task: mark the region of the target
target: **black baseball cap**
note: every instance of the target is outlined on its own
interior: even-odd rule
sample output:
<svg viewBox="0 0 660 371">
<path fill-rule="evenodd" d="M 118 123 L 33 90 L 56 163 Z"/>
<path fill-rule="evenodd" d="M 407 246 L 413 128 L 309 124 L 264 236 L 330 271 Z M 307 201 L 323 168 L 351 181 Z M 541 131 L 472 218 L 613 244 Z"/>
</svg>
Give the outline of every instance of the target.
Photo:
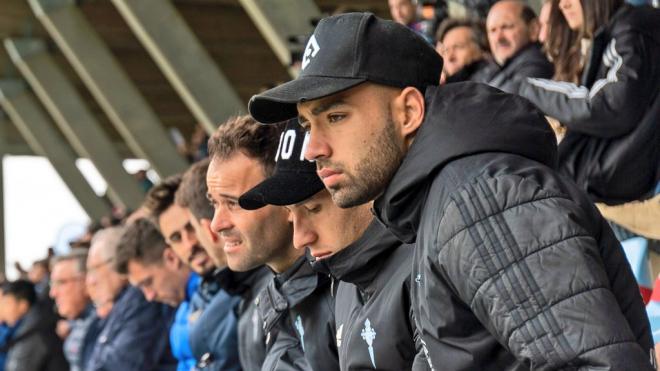
<svg viewBox="0 0 660 371">
<path fill-rule="evenodd" d="M 281 135 L 275 160 L 276 164 L 274 174 L 239 197 L 238 203 L 243 209 L 254 210 L 270 204 L 281 206 L 296 204 L 309 198 L 324 189 L 324 185 L 316 173 L 316 163 L 304 159 L 304 153 L 309 140 L 309 132 L 304 131 L 296 118 L 288 121 L 284 131 Z"/>
<path fill-rule="evenodd" d="M 427 86 L 439 84 L 443 61 L 433 47 L 414 31 L 403 25 L 381 19 L 370 13 L 347 13 L 322 19 L 307 43 L 302 59 L 302 70 L 297 78 L 252 97 L 249 103 L 249 112 L 260 123 L 276 123 L 298 116 L 296 103 L 322 98 L 349 89 L 367 81 L 389 86 L 402 88 L 412 86 L 424 91 Z"/>
</svg>

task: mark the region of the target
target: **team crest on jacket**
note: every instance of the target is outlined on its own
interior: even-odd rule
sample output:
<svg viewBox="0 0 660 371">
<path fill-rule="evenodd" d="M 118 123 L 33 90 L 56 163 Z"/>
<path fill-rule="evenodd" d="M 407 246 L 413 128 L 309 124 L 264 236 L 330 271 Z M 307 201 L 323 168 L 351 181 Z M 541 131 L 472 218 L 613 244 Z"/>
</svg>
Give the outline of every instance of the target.
<svg viewBox="0 0 660 371">
<path fill-rule="evenodd" d="M 373 343 L 376 338 L 376 331 L 371 326 L 370 320 L 367 318 L 365 322 L 365 327 L 362 329 L 361 334 L 362 338 L 364 339 L 368 346 L 369 355 L 374 369 L 376 369 L 374 352 Z"/>
<path fill-rule="evenodd" d="M 343 324 L 342 324 L 338 327 L 336 335 L 336 340 L 337 348 L 339 348 L 341 347 L 342 339 L 343 328 Z"/>
<path fill-rule="evenodd" d="M 295 321 L 295 327 L 300 337 L 301 346 L 304 353 L 305 350 L 304 335 L 304 330 L 301 317 L 302 316 L 298 315 Z"/>
</svg>

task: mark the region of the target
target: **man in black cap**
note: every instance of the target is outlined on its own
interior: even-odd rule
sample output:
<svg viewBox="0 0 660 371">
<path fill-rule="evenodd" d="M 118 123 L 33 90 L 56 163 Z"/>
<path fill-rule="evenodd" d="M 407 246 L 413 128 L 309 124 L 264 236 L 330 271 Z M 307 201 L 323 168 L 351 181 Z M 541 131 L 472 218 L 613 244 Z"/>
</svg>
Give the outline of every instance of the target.
<svg viewBox="0 0 660 371">
<path fill-rule="evenodd" d="M 307 362 L 302 368 L 317 371 L 339 369 L 337 350 L 335 343 L 335 319 L 334 312 L 335 302 L 331 288 L 331 283 L 327 274 L 316 273 L 312 268 L 307 257 L 303 253 L 287 270 L 278 273 L 259 296 L 257 300 L 260 313 L 264 322 L 264 328 L 267 333 L 278 333 L 277 342 L 296 340 Z M 305 198 L 323 188 L 321 181 L 299 176 L 301 164 L 313 164 L 303 158 L 304 148 L 308 142 L 308 134 L 301 129 L 296 120 L 290 120 L 280 137 L 277 153 L 275 157 L 275 173 L 239 197 L 239 205 L 246 210 L 258 210 L 268 205 L 283 206 L 289 204 L 286 200 L 293 194 L 303 194 Z M 282 357 L 271 357 L 267 355 L 266 362 L 282 362 Z M 278 345 L 272 345 L 270 351 L 276 354 Z M 267 369 L 282 369 L 277 367 Z"/>
<path fill-rule="evenodd" d="M 298 140 L 286 160 L 279 155 L 274 175 L 241 196 L 239 202 L 244 209 L 257 208 L 265 204 L 284 205 L 290 210 L 294 225 L 294 247 L 308 250 L 313 259 L 313 268 L 319 272 L 319 278 L 330 276 L 333 280 L 340 280 L 333 300 L 328 286 L 325 294 L 331 302 L 336 300 L 332 317 L 336 325 L 336 345 L 339 352 L 339 369 L 344 370 L 362 370 L 366 369 L 395 370 L 427 369 L 420 343 L 415 338 L 410 293 L 412 247 L 401 243 L 374 218 L 370 211 L 370 203 L 343 209 L 335 205 L 316 172 L 315 164 L 304 159 L 304 143 L 308 143 L 309 133 L 305 133 L 295 119 L 291 120 L 286 131 Z M 325 327 L 325 308 L 311 315 L 314 320 L 302 323 L 306 334 L 320 334 L 319 325 Z M 309 350 L 309 343 L 324 342 L 325 336 L 308 337 L 303 338 Z M 313 308 L 325 303 L 313 303 L 311 295 L 302 303 Z M 316 355 L 306 350 L 305 354 L 311 364 Z M 295 318 L 298 307 L 290 308 L 290 317 Z M 287 146 L 280 146 L 282 153 L 287 151 Z M 313 370 L 324 369 L 314 364 Z"/>
<path fill-rule="evenodd" d="M 414 317 L 432 368 L 455 370 L 504 370 L 582 368 L 653 370 L 652 342 L 648 322 L 636 283 L 621 247 L 586 195 L 556 172 L 556 146 L 554 136 L 542 114 L 526 100 L 480 84 L 462 83 L 437 87 L 443 60 L 422 39 L 406 28 L 363 12 L 326 18 L 319 23 L 305 51 L 302 70 L 298 78 L 252 98 L 248 110 L 259 122 L 272 123 L 297 116 L 311 134 L 305 157 L 316 162 L 318 174 L 339 207 L 351 207 L 374 200 L 375 215 L 402 241 L 415 244 L 412 288 Z"/>
</svg>

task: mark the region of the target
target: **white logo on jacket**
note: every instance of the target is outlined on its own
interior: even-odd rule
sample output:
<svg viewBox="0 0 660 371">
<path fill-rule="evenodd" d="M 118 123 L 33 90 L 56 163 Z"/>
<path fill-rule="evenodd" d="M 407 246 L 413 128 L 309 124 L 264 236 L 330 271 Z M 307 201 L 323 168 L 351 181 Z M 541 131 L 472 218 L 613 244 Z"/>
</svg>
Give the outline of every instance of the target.
<svg viewBox="0 0 660 371">
<path fill-rule="evenodd" d="M 361 330 L 361 335 L 367 344 L 370 357 L 373 367 L 376 369 L 374 352 L 373 343 L 376 338 L 376 331 L 371 326 L 370 320 L 367 318 L 365 322 L 365 327 Z"/>
<path fill-rule="evenodd" d="M 305 333 L 301 317 L 302 316 L 298 315 L 295 322 L 295 327 L 299 334 L 300 338 L 300 340 L 303 352 L 305 351 L 304 334 Z"/>
</svg>

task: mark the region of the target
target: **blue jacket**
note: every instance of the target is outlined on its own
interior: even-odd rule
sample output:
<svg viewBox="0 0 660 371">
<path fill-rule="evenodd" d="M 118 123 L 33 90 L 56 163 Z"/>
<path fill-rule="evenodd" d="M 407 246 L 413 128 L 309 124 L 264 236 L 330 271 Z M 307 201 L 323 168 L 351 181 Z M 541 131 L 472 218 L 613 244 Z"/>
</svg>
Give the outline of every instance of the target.
<svg viewBox="0 0 660 371">
<path fill-rule="evenodd" d="M 171 326 L 169 335 L 172 352 L 174 356 L 178 361 L 177 371 L 188 371 L 193 370 L 197 362 L 190 347 L 190 334 L 189 319 L 192 300 L 196 301 L 200 300 L 195 297 L 201 282 L 201 277 L 195 273 L 191 273 L 188 280 L 186 291 L 186 298 L 179 306 L 176 311 L 175 319 Z"/>
<path fill-rule="evenodd" d="M 232 296 L 220 288 L 219 283 L 226 274 L 230 273 L 229 268 L 216 270 L 212 276 L 204 279 L 195 297 L 191 304 L 190 327 L 190 343 L 193 354 L 198 361 L 198 367 L 204 370 L 241 371 L 238 348 L 238 320 L 235 309 L 241 301 L 240 296 Z"/>
<path fill-rule="evenodd" d="M 166 305 L 147 301 L 139 289 L 129 286 L 121 292 L 115 302 L 111 312 L 105 321 L 105 326 L 99 335 L 91 358 L 88 365 L 87 371 L 98 371 L 102 370 L 113 371 L 117 370 L 130 371 L 164 370 L 173 371 L 176 367 L 176 362 L 170 352 L 166 334 L 173 318 L 174 309 Z"/>
</svg>

